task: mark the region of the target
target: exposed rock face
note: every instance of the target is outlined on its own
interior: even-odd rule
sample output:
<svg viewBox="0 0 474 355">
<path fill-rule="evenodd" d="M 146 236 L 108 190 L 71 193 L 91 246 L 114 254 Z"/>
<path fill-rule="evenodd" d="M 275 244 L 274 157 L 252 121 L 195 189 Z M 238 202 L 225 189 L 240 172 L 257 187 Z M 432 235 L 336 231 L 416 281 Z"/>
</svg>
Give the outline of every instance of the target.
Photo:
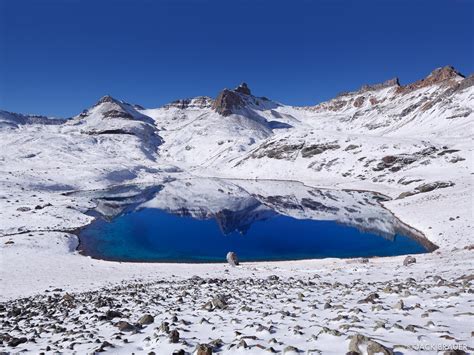
<svg viewBox="0 0 474 355">
<path fill-rule="evenodd" d="M 58 125 L 67 121 L 65 119 L 49 118 L 45 116 L 37 115 L 26 115 L 0 110 L 0 127 L 3 125 L 7 125 L 13 127 L 18 127 L 18 125 L 38 124 L 47 125 Z"/>
<path fill-rule="evenodd" d="M 436 181 L 431 183 L 426 183 L 418 186 L 414 189 L 422 193 L 429 192 L 435 190 L 435 189 L 444 188 L 450 187 L 454 185 L 454 183 L 450 181 Z"/>
<path fill-rule="evenodd" d="M 235 91 L 246 95 L 251 95 L 251 91 L 248 87 L 248 85 L 244 82 L 243 81 L 235 90 Z"/>
<path fill-rule="evenodd" d="M 464 76 L 451 66 L 446 66 L 444 67 L 435 69 L 425 78 L 412 83 L 405 86 L 401 86 L 397 89 L 397 93 L 407 93 L 417 89 L 432 85 L 446 82 L 448 83 L 456 79 L 464 78 Z"/>
<path fill-rule="evenodd" d="M 98 100 L 98 102 L 93 107 L 98 106 L 103 103 L 116 103 L 118 104 L 119 102 L 111 96 L 110 95 L 106 95 L 104 96 Z"/>
<path fill-rule="evenodd" d="M 364 104 L 365 100 L 365 97 L 363 96 L 359 96 L 353 103 L 354 107 L 360 108 L 358 107 L 360 107 Z"/>
<path fill-rule="evenodd" d="M 212 105 L 212 109 L 219 113 L 223 116 L 228 116 L 232 114 L 234 109 L 241 108 L 245 106 L 245 96 L 251 96 L 251 91 L 248 87 L 246 83 L 241 83 L 238 87 L 233 90 L 225 89 L 221 91 Z"/>
<path fill-rule="evenodd" d="M 302 157 L 307 158 L 311 157 L 315 155 L 324 153 L 327 150 L 335 150 L 340 148 L 341 147 L 337 144 L 333 143 L 323 143 L 319 144 L 314 144 L 305 146 L 301 151 L 301 153 Z"/>
<path fill-rule="evenodd" d="M 244 102 L 239 93 L 228 89 L 224 89 L 217 97 L 213 104 L 212 108 L 217 112 L 223 116 L 228 116 L 232 114 L 234 109 L 240 108 L 244 106 Z"/>
<path fill-rule="evenodd" d="M 210 108 L 212 107 L 213 101 L 210 97 L 204 96 L 194 97 L 196 98 L 186 99 L 181 99 L 171 102 L 163 107 L 167 109 L 171 108 L 186 109 L 193 108 L 197 109 Z"/>
<path fill-rule="evenodd" d="M 359 91 L 365 92 L 366 91 L 373 91 L 383 89 L 389 87 L 396 86 L 396 87 L 400 86 L 399 81 L 400 80 L 396 77 L 385 81 L 384 82 L 370 85 L 367 84 L 362 86 Z"/>
<path fill-rule="evenodd" d="M 463 90 L 469 87 L 474 86 L 474 74 L 471 74 L 462 81 L 461 81 L 457 90 Z"/>
<path fill-rule="evenodd" d="M 432 191 L 436 189 L 447 188 L 455 185 L 453 182 L 449 181 L 434 181 L 436 182 L 425 183 L 418 186 L 412 191 L 407 191 L 402 193 L 398 196 L 398 200 L 399 199 L 415 195 L 415 194 L 424 193 Z"/>
<path fill-rule="evenodd" d="M 125 110 L 120 110 L 112 109 L 114 110 L 110 110 L 103 113 L 103 116 L 106 118 L 116 118 L 133 119 L 133 117 L 130 113 L 123 111 Z"/>
<path fill-rule="evenodd" d="M 464 77 L 462 74 L 457 71 L 454 67 L 450 66 L 446 66 L 444 67 L 435 69 L 426 79 L 423 80 L 433 83 L 440 82 L 445 80 L 452 79 L 458 77 Z"/>
</svg>

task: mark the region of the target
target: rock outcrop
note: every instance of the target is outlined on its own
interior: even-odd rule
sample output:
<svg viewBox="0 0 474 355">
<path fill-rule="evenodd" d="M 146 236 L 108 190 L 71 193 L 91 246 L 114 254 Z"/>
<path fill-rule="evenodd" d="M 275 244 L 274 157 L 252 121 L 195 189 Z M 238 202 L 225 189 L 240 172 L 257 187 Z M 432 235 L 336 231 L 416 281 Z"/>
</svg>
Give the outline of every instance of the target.
<svg viewBox="0 0 474 355">
<path fill-rule="evenodd" d="M 404 86 L 400 86 L 397 90 L 397 93 L 406 93 L 425 87 L 436 84 L 447 83 L 456 83 L 456 79 L 461 79 L 465 77 L 460 73 L 452 66 L 443 66 L 445 67 L 438 68 L 434 70 L 425 78 Z"/>
<path fill-rule="evenodd" d="M 182 99 L 176 100 L 162 107 L 166 109 L 175 108 L 176 108 L 184 110 L 187 109 L 198 109 L 211 108 L 213 103 L 213 101 L 210 97 L 204 96 L 198 96 L 198 97 L 187 99 Z"/>
<path fill-rule="evenodd" d="M 217 112 L 223 116 L 228 116 L 232 114 L 234 109 L 243 107 L 244 103 L 240 95 L 236 92 L 232 90 L 224 89 L 218 96 L 214 102 L 212 108 Z"/>
<path fill-rule="evenodd" d="M 225 89 L 220 92 L 213 104 L 212 107 L 214 110 L 223 116 L 228 116 L 232 114 L 237 109 L 245 107 L 245 96 L 251 96 L 251 91 L 248 87 L 246 83 L 241 83 L 238 87 L 233 90 Z"/>
<path fill-rule="evenodd" d="M 382 89 L 395 86 L 398 87 L 400 86 L 398 77 L 396 77 L 385 81 L 384 82 L 370 85 L 367 84 L 362 86 L 359 91 L 364 92 L 369 91 L 373 91 Z"/>
<path fill-rule="evenodd" d="M 251 95 L 251 91 L 248 87 L 248 85 L 244 82 L 240 84 L 234 91 L 247 95 Z"/>
</svg>

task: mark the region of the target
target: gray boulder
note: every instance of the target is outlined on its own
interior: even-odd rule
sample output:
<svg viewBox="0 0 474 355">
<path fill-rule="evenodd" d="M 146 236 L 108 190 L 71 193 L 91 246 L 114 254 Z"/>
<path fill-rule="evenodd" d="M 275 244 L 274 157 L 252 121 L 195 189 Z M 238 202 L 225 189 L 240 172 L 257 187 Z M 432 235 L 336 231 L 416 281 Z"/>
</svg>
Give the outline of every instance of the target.
<svg viewBox="0 0 474 355">
<path fill-rule="evenodd" d="M 408 256 L 404 259 L 403 264 L 404 266 L 408 266 L 412 264 L 416 263 L 416 258 L 412 256 Z"/>
<path fill-rule="evenodd" d="M 348 353 L 355 354 L 361 354 L 363 353 L 359 347 L 363 345 L 366 346 L 367 352 L 368 355 L 372 355 L 381 353 L 385 355 L 394 355 L 392 350 L 377 342 L 370 339 L 370 338 L 360 334 L 354 334 L 351 338 L 349 345 Z"/>
<path fill-rule="evenodd" d="M 228 252 L 226 257 L 227 261 L 230 265 L 234 267 L 239 265 L 239 262 L 236 253 L 232 252 Z"/>
<path fill-rule="evenodd" d="M 152 324 L 154 321 L 154 317 L 149 314 L 144 314 L 138 321 L 138 323 L 141 325 L 145 325 Z"/>
</svg>

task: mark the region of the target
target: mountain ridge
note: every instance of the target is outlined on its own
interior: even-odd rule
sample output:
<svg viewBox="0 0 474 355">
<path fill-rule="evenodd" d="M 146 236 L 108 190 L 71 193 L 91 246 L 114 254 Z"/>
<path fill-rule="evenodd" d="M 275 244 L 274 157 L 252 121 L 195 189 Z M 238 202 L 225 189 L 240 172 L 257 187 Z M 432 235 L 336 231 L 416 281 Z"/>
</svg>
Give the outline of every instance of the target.
<svg viewBox="0 0 474 355">
<path fill-rule="evenodd" d="M 345 91 L 335 95 L 332 99 L 320 102 L 313 106 L 316 106 L 343 96 L 356 93 L 361 93 L 380 90 L 392 87 L 397 87 L 397 93 L 405 93 L 428 86 L 441 84 L 458 80 L 459 87 L 464 88 L 474 85 L 474 73 L 467 76 L 465 76 L 450 65 L 436 68 L 425 77 L 416 81 L 402 85 L 398 77 L 372 84 L 364 84 L 358 89 L 354 91 Z M 243 82 L 234 89 L 223 88 L 214 99 L 208 96 L 199 96 L 181 99 L 177 99 L 157 108 L 176 108 L 185 109 L 190 107 L 199 108 L 212 108 L 224 116 L 230 115 L 233 108 L 246 103 L 241 100 L 241 95 L 254 97 L 247 83 Z M 83 117 L 86 116 L 88 111 L 104 103 L 109 103 L 114 104 L 123 108 L 128 107 L 138 110 L 145 110 L 144 107 L 138 104 L 131 104 L 108 95 L 104 95 L 93 105 L 75 117 L 79 116 Z M 67 120 L 67 118 L 55 118 L 46 116 L 16 113 L 0 110 L 0 120 L 2 117 L 2 113 L 7 113 L 33 117 L 39 117 L 60 120 Z M 311 106 L 286 105 L 286 106 L 306 108 Z M 272 101 L 263 96 L 258 98 L 263 101 Z M 109 112 L 109 116 L 113 116 L 115 112 Z M 130 118 L 130 116 L 125 116 L 124 118 Z"/>
</svg>

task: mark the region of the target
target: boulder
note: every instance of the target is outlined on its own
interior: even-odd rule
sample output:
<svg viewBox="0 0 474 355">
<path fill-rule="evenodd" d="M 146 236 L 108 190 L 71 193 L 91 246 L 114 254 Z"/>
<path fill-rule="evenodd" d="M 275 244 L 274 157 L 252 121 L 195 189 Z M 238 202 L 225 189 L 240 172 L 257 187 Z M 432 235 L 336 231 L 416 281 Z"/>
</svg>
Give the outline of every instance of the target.
<svg viewBox="0 0 474 355">
<path fill-rule="evenodd" d="M 169 332 L 169 339 L 170 343 L 178 343 L 180 338 L 180 336 L 179 332 L 175 329 Z"/>
<path fill-rule="evenodd" d="M 283 350 L 283 354 L 294 353 L 299 353 L 300 351 L 299 349 L 293 346 L 290 345 L 286 347 Z"/>
<path fill-rule="evenodd" d="M 146 325 L 150 324 L 154 322 L 154 317 L 149 314 L 144 314 L 138 321 L 138 323 L 141 325 Z"/>
<path fill-rule="evenodd" d="M 373 355 L 381 353 L 385 355 L 394 355 L 392 350 L 377 342 L 370 339 L 370 338 L 360 334 L 354 334 L 351 338 L 349 345 L 348 353 L 353 354 L 361 354 L 363 353 L 359 347 L 360 346 L 366 346 L 368 355 Z"/>
<path fill-rule="evenodd" d="M 394 309 L 403 310 L 404 308 L 404 304 L 403 300 L 399 300 L 393 307 Z"/>
<path fill-rule="evenodd" d="M 248 346 L 244 339 L 242 339 L 237 345 L 236 347 L 237 349 L 242 348 L 247 349 L 248 347 Z"/>
<path fill-rule="evenodd" d="M 437 189 L 450 187 L 454 185 L 454 183 L 450 181 L 436 181 L 434 182 L 422 184 L 416 187 L 415 190 L 421 193 L 429 192 L 434 190 Z"/>
<path fill-rule="evenodd" d="M 412 264 L 416 263 L 416 258 L 412 256 L 408 256 L 404 259 L 403 264 L 404 266 L 408 266 Z"/>
<path fill-rule="evenodd" d="M 236 253 L 232 252 L 228 252 L 226 257 L 227 261 L 230 265 L 234 267 L 239 265 L 239 262 Z"/>
<path fill-rule="evenodd" d="M 196 348 L 196 355 L 212 355 L 213 351 L 212 352 L 212 347 L 211 347 L 207 344 L 198 344 Z"/>
<path fill-rule="evenodd" d="M 227 306 L 227 300 L 225 296 L 223 295 L 218 295 L 214 297 L 211 302 L 213 307 L 219 309 L 225 309 Z"/>
<path fill-rule="evenodd" d="M 106 312 L 105 317 L 107 320 L 111 320 L 115 318 L 119 318 L 122 317 L 122 313 L 117 311 L 111 310 L 110 310 Z"/>
<path fill-rule="evenodd" d="M 19 345 L 27 342 L 27 338 L 25 337 L 18 338 L 12 337 L 8 342 L 8 346 L 11 347 L 15 347 Z"/>
<path fill-rule="evenodd" d="M 133 331 L 136 329 L 135 326 L 134 326 L 128 322 L 124 321 L 120 321 L 115 324 L 115 325 L 120 331 L 127 332 Z"/>
</svg>

